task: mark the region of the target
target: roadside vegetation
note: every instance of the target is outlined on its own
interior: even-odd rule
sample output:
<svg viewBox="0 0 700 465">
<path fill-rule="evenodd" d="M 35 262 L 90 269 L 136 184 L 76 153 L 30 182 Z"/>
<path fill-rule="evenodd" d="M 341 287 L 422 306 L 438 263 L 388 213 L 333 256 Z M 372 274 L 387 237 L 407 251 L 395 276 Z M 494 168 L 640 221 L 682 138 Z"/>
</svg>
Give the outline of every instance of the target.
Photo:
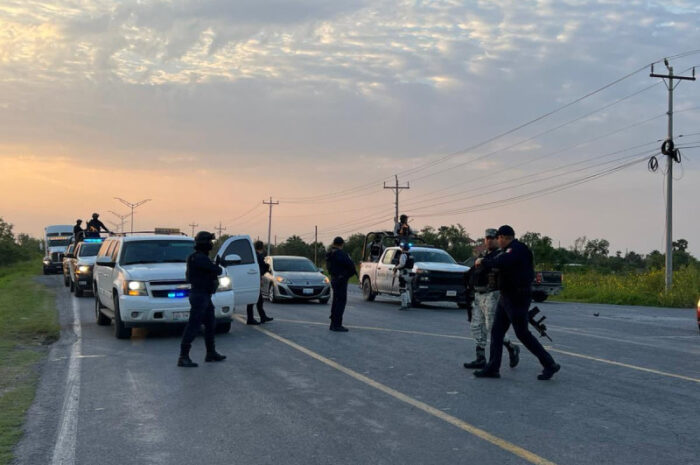
<svg viewBox="0 0 700 465">
<path fill-rule="evenodd" d="M 22 427 L 26 412 L 34 397 L 38 376 L 37 364 L 48 354 L 48 345 L 58 339 L 59 333 L 53 295 L 33 278 L 41 273 L 42 262 L 37 240 L 27 237 L 19 243 L 12 233 L 12 227 L 0 219 L 0 413 L 0 465 L 11 464 L 13 449 L 22 434 Z"/>
<path fill-rule="evenodd" d="M 571 248 L 556 247 L 551 237 L 535 232 L 526 232 L 518 238 L 530 247 L 535 257 L 537 270 L 563 271 L 564 277 L 564 292 L 553 299 L 580 302 L 691 308 L 695 306 L 700 295 L 700 262 L 688 252 L 688 243 L 684 238 L 673 242 L 674 284 L 671 293 L 666 293 L 664 287 L 664 267 L 665 255 L 657 250 L 645 255 L 630 251 L 611 251 L 609 241 L 601 238 L 588 239 L 584 236 L 577 239 Z M 448 251 L 459 263 L 464 261 L 483 250 L 483 240 L 479 235 L 472 237 L 461 224 L 436 227 L 427 226 L 418 232 L 425 242 Z M 292 255 L 305 256 L 313 261 L 316 255 L 316 265 L 325 269 L 325 255 L 328 247 L 322 243 L 306 242 L 303 237 L 295 235 L 272 247 L 272 255 Z M 364 235 L 357 233 L 346 237 L 345 249 L 357 264 L 361 261 Z"/>
</svg>

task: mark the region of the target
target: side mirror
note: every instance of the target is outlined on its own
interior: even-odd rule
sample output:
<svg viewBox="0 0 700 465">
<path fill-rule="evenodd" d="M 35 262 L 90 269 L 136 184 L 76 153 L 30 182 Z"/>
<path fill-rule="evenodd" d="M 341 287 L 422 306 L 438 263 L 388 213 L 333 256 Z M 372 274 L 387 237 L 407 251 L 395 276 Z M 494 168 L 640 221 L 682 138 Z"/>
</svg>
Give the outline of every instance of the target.
<svg viewBox="0 0 700 465">
<path fill-rule="evenodd" d="M 114 267 L 115 263 L 110 256 L 101 256 L 96 259 L 96 265 L 104 266 L 109 267 Z"/>
<path fill-rule="evenodd" d="M 221 264 L 223 266 L 237 265 L 241 263 L 242 261 L 241 257 L 239 255 L 235 254 L 232 254 L 225 256 Z"/>
<path fill-rule="evenodd" d="M 325 272 L 323 268 L 319 267 L 318 269 L 317 267 L 317 271 L 321 273 L 324 273 Z"/>
</svg>

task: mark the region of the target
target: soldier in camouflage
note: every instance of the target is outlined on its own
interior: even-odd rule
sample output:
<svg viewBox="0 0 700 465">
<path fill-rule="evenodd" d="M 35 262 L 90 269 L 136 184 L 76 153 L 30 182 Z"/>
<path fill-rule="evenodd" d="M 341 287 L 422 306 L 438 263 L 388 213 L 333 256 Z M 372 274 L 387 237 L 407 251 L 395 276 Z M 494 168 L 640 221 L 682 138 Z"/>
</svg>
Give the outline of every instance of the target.
<svg viewBox="0 0 700 465">
<path fill-rule="evenodd" d="M 464 367 L 470 369 L 480 369 L 485 367 L 486 363 L 485 353 L 488 336 L 491 330 L 497 305 L 500 295 L 495 284 L 494 274 L 476 267 L 471 275 L 471 285 L 474 289 L 474 309 L 470 326 L 473 337 L 476 343 L 476 359 L 471 362 L 464 363 Z M 496 241 L 496 229 L 486 229 L 484 243 L 488 249 L 480 256 L 484 258 L 493 258 L 501 253 Z M 519 362 L 519 348 L 507 339 L 503 343 L 508 351 L 511 367 L 515 367 Z"/>
</svg>

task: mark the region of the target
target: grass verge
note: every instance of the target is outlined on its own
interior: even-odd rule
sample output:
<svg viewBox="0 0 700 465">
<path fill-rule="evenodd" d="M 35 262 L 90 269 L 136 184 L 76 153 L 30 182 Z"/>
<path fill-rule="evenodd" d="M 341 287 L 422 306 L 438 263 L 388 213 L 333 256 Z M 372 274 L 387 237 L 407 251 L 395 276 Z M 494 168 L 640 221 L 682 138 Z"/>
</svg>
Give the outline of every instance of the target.
<svg viewBox="0 0 700 465">
<path fill-rule="evenodd" d="M 26 412 L 34 398 L 38 377 L 37 364 L 48 352 L 47 346 L 58 338 L 59 332 L 53 294 L 32 278 L 42 272 L 40 262 L 26 262 L 0 268 L 0 413 L 0 465 L 6 465 L 11 462 L 15 445 L 22 435 L 22 427 Z"/>
<path fill-rule="evenodd" d="M 591 271 L 580 273 L 569 273 L 564 276 L 564 290 L 560 295 L 552 296 L 550 300 L 625 305 L 657 306 L 664 307 L 694 308 L 700 296 L 700 269 L 692 266 L 686 266 L 673 273 L 673 286 L 670 292 L 665 292 L 664 270 L 656 270 L 644 273 L 616 274 L 602 274 Z"/>
</svg>

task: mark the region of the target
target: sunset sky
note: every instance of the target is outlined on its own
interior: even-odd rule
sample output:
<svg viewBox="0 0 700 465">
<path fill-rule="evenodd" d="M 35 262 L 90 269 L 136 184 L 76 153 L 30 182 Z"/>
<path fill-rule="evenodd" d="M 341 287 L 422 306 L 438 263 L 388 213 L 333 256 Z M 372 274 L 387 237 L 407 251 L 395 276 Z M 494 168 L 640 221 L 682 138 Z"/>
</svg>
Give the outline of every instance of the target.
<svg viewBox="0 0 700 465">
<path fill-rule="evenodd" d="M 613 251 L 663 249 L 664 240 L 664 156 L 657 172 L 649 172 L 646 160 L 657 151 L 666 134 L 667 91 L 662 81 L 649 77 L 649 64 L 669 56 L 676 73 L 687 75 L 700 61 L 700 4 L 696 0 L 658 1 L 387 1 L 257 0 L 223 1 L 79 0 L 63 1 L 1 0 L 0 5 L 0 215 L 18 231 L 40 236 L 44 225 L 87 219 L 94 210 L 105 220 L 118 221 L 109 211 L 128 213 L 114 196 L 133 201 L 152 199 L 136 211 L 136 230 L 162 226 L 213 230 L 221 221 L 227 232 L 267 237 L 267 209 L 261 202 L 271 196 L 281 204 L 273 209 L 273 233 L 280 241 L 295 233 L 312 240 L 316 224 L 321 238 L 392 227 L 393 193 L 382 186 L 396 174 L 412 188 L 401 193 L 402 211 L 412 217 L 414 227 L 461 223 L 475 238 L 486 228 L 510 223 L 518 234 L 529 230 L 547 234 L 568 248 L 578 236 L 609 239 Z M 676 88 L 674 127 L 683 162 L 674 166 L 674 238 L 686 238 L 694 255 L 700 253 L 700 142 L 700 82 L 685 81 Z M 509 134 L 497 137 L 626 76 L 612 86 Z M 661 62 L 654 70 L 667 71 Z"/>
</svg>

